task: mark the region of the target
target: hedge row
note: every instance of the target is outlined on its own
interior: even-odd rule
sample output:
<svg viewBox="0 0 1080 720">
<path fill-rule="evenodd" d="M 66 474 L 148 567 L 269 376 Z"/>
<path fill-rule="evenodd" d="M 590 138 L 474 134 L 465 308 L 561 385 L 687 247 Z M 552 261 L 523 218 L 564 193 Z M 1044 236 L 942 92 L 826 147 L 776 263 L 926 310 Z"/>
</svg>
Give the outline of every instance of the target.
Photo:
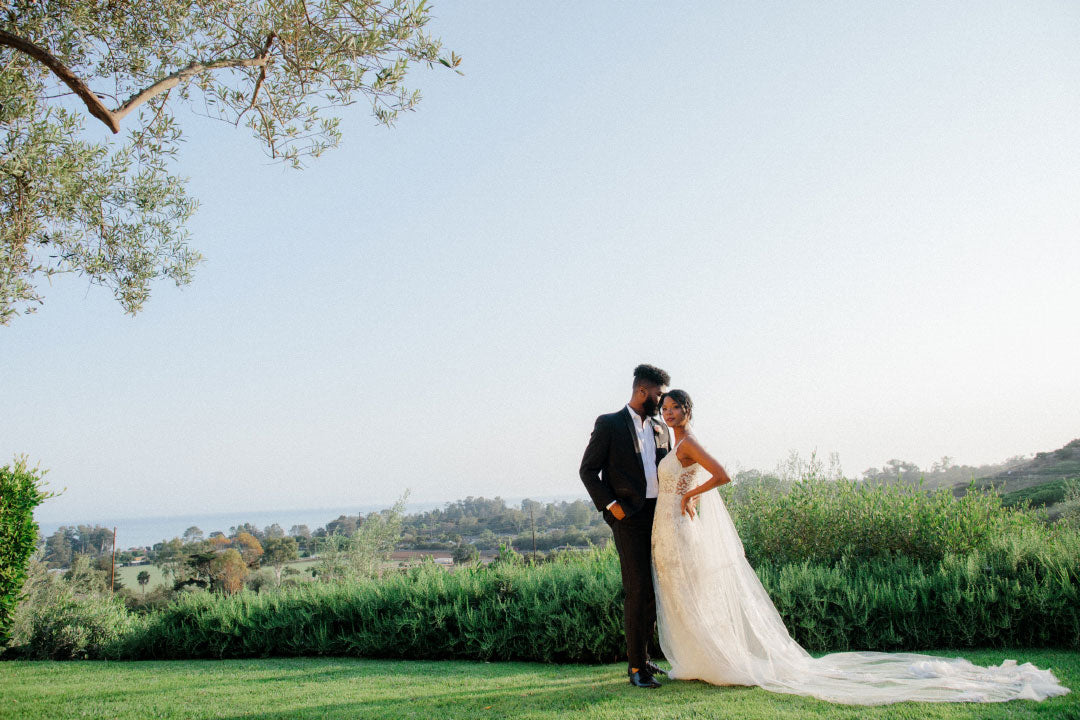
<svg viewBox="0 0 1080 720">
<path fill-rule="evenodd" d="M 431 566 L 371 582 L 333 585 L 313 584 L 268 594 L 243 593 L 229 597 L 201 594 L 189 596 L 142 620 L 104 654 L 117 658 L 205 658 L 328 655 L 425 659 L 528 660 L 547 662 L 615 662 L 623 653 L 619 572 L 615 554 L 608 549 L 568 563 L 466 569 L 452 573 Z M 1020 537 L 1006 540 L 988 551 L 974 551 L 965 556 L 946 556 L 940 563 L 923 564 L 908 558 L 884 558 L 868 562 L 820 565 L 807 562 L 764 566 L 757 571 L 795 638 L 812 652 L 859 649 L 912 650 L 940 647 L 1054 647 L 1080 649 L 1080 543 L 1073 539 L 1050 544 Z"/>
</svg>

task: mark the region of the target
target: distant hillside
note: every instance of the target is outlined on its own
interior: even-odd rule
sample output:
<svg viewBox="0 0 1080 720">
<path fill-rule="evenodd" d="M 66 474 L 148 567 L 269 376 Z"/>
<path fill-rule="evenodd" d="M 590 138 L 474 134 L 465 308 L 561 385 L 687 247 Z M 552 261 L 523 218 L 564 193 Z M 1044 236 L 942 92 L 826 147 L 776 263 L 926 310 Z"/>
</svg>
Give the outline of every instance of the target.
<svg viewBox="0 0 1080 720">
<path fill-rule="evenodd" d="M 1037 453 L 1034 457 L 1006 470 L 975 480 L 975 487 L 982 489 L 993 488 L 1002 494 L 1003 501 L 1010 506 L 1027 500 L 1035 507 L 1044 506 L 1049 508 L 1063 499 L 1066 481 L 1080 478 L 1080 438 L 1055 451 Z M 968 490 L 967 484 L 959 483 L 954 486 L 954 494 L 961 495 Z"/>
</svg>

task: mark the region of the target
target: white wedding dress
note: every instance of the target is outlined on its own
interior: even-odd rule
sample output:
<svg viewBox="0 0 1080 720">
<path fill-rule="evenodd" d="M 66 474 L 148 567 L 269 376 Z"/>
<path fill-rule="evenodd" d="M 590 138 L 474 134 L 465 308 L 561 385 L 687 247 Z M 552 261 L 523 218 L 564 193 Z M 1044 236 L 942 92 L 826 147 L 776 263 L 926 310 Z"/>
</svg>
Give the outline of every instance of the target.
<svg viewBox="0 0 1080 720">
<path fill-rule="evenodd" d="M 1017 699 L 1039 700 L 1068 693 L 1050 671 L 1009 660 L 996 667 L 980 667 L 960 658 L 946 658 L 906 653 L 858 652 L 835 653 L 815 659 L 793 640 L 745 555 L 737 532 L 718 491 L 700 495 L 699 514 L 693 521 L 680 513 L 681 494 L 708 478 L 698 463 L 684 469 L 673 450 L 661 462 L 658 469 L 659 491 L 652 534 L 653 579 L 656 592 L 657 618 L 661 648 L 671 665 L 671 679 L 696 679 L 718 685 L 759 686 L 770 691 L 810 696 L 837 703 L 874 705 L 906 701 L 967 702 L 996 702 Z"/>
</svg>

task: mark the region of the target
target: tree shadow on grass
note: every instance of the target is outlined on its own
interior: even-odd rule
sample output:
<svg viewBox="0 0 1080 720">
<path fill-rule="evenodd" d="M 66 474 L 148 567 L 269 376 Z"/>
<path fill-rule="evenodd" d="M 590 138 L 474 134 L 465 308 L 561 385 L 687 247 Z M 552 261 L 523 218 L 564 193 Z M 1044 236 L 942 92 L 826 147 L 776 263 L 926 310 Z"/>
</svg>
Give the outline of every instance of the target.
<svg viewBox="0 0 1080 720">
<path fill-rule="evenodd" d="M 684 718 L 737 718 L 749 720 L 802 720 L 806 718 L 826 718 L 830 720 L 862 720 L 866 718 L 887 718 L 893 720 L 1015 718 L 1080 718 L 1080 703 L 1061 698 L 1039 703 L 1022 701 L 995 705 L 906 703 L 875 707 L 834 705 L 810 698 L 772 693 L 749 687 L 718 687 L 699 682 L 668 682 L 659 690 L 648 691 L 632 688 L 618 669 L 599 667 L 582 676 L 581 665 L 561 672 L 559 666 L 526 666 L 484 665 L 467 662 L 446 662 L 437 666 L 445 670 L 434 677 L 407 671 L 397 675 L 382 668 L 378 676 L 392 688 L 365 692 L 363 667 L 354 666 L 357 689 L 335 698 L 321 697 L 314 703 L 294 702 L 300 698 L 282 698 L 282 708 L 269 712 L 239 713 L 221 716 L 227 720 L 261 720 L 357 718 L 368 720 L 426 720 L 449 718 L 514 718 L 544 720 L 560 717 L 583 717 L 611 720 L 648 717 L 652 720 L 676 720 Z"/>
<path fill-rule="evenodd" d="M 990 705 L 906 703 L 872 708 L 834 705 L 808 698 L 769 693 L 757 688 L 712 686 L 699 682 L 666 681 L 660 690 L 644 691 L 628 685 L 623 667 L 458 661 L 427 662 L 349 658 L 284 658 L 253 660 L 14 665 L 9 690 L 17 690 L 19 708 L 0 708 L 0 716 L 35 718 L 99 717 L 226 718 L 232 720 L 334 719 L 338 718 L 443 720 L 449 718 L 519 718 L 527 720 L 579 717 L 601 720 L 706 718 L 858 720 L 876 718 L 895 720 L 945 720 L 1037 718 L 1080 718 L 1080 664 L 1076 653 L 1039 651 L 1040 664 L 1061 667 L 1058 676 L 1074 693 L 1041 703 L 1023 701 Z M 1002 661 L 1003 652 L 971 652 L 983 665 Z M 1023 658 L 1022 650 L 1008 653 Z"/>
</svg>

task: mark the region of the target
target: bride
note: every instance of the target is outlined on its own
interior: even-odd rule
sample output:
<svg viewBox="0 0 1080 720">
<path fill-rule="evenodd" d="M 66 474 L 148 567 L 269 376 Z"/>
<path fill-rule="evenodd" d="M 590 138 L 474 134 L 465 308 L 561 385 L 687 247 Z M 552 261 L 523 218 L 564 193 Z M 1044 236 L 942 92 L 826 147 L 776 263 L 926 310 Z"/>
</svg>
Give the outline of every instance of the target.
<svg viewBox="0 0 1080 720">
<path fill-rule="evenodd" d="M 996 667 L 978 667 L 966 660 L 905 653 L 845 652 L 814 658 L 792 639 L 774 606 L 745 557 L 741 541 L 719 494 L 708 491 L 731 480 L 722 467 L 702 446 L 690 431 L 693 404 L 685 391 L 671 389 L 662 400 L 663 419 L 674 431 L 675 447 L 658 466 L 659 493 L 652 533 L 652 556 L 660 645 L 671 666 L 671 679 L 698 679 L 712 684 L 758 686 L 771 691 L 810 696 L 837 703 L 873 705 L 904 701 L 995 702 L 1017 699 L 1039 700 L 1068 693 L 1050 671 L 1009 660 Z"/>
</svg>

